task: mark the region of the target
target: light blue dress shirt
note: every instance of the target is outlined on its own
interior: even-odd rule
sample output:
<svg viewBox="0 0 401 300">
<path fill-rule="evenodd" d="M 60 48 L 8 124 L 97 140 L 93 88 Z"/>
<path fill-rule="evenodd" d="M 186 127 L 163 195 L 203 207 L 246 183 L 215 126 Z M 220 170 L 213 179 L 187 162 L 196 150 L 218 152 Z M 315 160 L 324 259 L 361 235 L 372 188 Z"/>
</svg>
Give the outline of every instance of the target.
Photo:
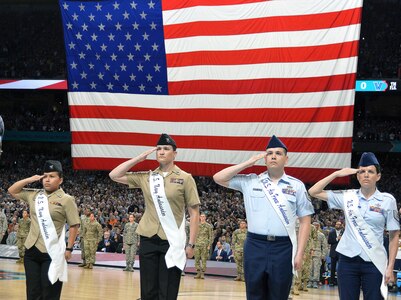
<svg viewBox="0 0 401 300">
<path fill-rule="evenodd" d="M 375 193 L 368 199 L 364 197 L 360 190 L 355 190 L 359 200 L 359 209 L 362 216 L 365 221 L 370 227 L 381 244 L 383 244 L 383 234 L 385 229 L 391 231 L 400 229 L 397 206 L 395 198 L 391 194 L 383 193 L 376 189 Z M 366 252 L 362 249 L 353 231 L 346 223 L 345 230 L 337 247 L 336 251 L 348 257 L 354 257 L 358 255 L 365 261 L 371 261 Z M 344 190 L 340 190 L 336 191 L 327 191 L 329 208 L 340 209 L 344 210 Z"/>
<path fill-rule="evenodd" d="M 229 188 L 237 190 L 243 193 L 244 200 L 249 232 L 264 235 L 288 236 L 288 232 L 270 202 L 267 198 L 263 190 L 262 184 L 260 183 L 258 175 L 253 174 L 247 175 L 237 175 L 232 178 L 229 183 Z M 304 185 L 301 181 L 293 177 L 284 174 L 278 183 L 278 185 L 287 199 L 293 216 L 302 217 L 313 214 L 314 210 Z"/>
</svg>

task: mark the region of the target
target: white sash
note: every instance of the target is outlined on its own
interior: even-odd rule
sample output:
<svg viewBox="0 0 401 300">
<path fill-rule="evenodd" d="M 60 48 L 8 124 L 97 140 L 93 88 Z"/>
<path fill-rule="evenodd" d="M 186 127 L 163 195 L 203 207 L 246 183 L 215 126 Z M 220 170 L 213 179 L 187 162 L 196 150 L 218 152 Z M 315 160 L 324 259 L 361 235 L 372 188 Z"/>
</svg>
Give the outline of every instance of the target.
<svg viewBox="0 0 401 300">
<path fill-rule="evenodd" d="M 358 242 L 364 251 L 365 251 L 372 262 L 383 275 L 383 277 L 380 289 L 382 296 L 387 300 L 388 290 L 387 286 L 385 283 L 385 271 L 387 267 L 387 254 L 385 249 L 363 218 L 358 208 L 359 199 L 354 190 L 349 190 L 344 192 L 344 207 L 345 217 L 347 221 L 346 225 L 350 227 L 356 237 Z"/>
<path fill-rule="evenodd" d="M 48 199 L 46 195 L 42 192 L 37 195 L 35 202 L 35 207 L 41 234 L 45 243 L 46 248 L 51 260 L 48 273 L 49 280 L 53 284 L 58 280 L 63 282 L 67 282 L 68 278 L 67 267 L 67 263 L 64 255 L 66 246 L 65 243 L 65 228 L 63 228 L 60 238 L 58 238 L 56 229 L 50 215 L 49 208 Z"/>
<path fill-rule="evenodd" d="M 268 178 L 266 173 L 262 173 L 264 174 L 259 175 L 259 179 L 262 185 L 264 193 L 276 212 L 287 231 L 287 232 L 292 244 L 292 258 L 293 274 L 297 277 L 297 272 L 294 267 L 294 261 L 297 250 L 297 240 L 295 228 L 295 219 L 292 213 L 286 198 L 279 187 L 273 182 Z"/>
<path fill-rule="evenodd" d="M 177 266 L 180 270 L 184 269 L 186 262 L 185 243 L 186 243 L 185 220 L 185 213 L 180 228 L 178 228 L 175 218 L 165 193 L 163 177 L 157 173 L 150 173 L 150 189 L 152 197 L 160 222 L 169 242 L 169 248 L 165 256 L 167 268 Z"/>
</svg>

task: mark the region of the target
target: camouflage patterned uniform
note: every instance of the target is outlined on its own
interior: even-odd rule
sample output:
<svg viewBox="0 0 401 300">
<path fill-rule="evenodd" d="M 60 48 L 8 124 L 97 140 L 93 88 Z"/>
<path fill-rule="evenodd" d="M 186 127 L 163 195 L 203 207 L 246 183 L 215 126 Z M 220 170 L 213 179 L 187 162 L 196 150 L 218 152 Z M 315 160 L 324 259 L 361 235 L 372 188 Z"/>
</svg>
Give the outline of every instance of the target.
<svg viewBox="0 0 401 300">
<path fill-rule="evenodd" d="M 6 215 L 5 214 L 1 208 L 0 210 L 0 242 L 1 242 L 8 228 L 8 224 Z"/>
<path fill-rule="evenodd" d="M 318 284 L 320 277 L 320 270 L 322 262 L 322 259 L 324 259 L 326 255 L 328 250 L 327 241 L 325 235 L 321 232 L 317 230 L 316 231 L 317 237 L 314 241 L 312 256 L 312 262 L 310 278 L 310 283 L 308 287 L 318 288 Z"/>
<path fill-rule="evenodd" d="M 95 263 L 97 247 L 98 247 L 98 243 L 102 240 L 103 236 L 103 231 L 101 225 L 95 220 L 92 222 L 88 222 L 86 226 L 84 228 L 83 235 L 84 233 L 85 257 L 86 263 L 85 268 L 89 268 L 90 269 L 92 268 L 94 263 Z"/>
<path fill-rule="evenodd" d="M 244 273 L 243 262 L 244 264 L 243 258 L 244 260 L 243 254 L 244 244 L 247 234 L 247 229 L 238 229 L 233 232 L 232 238 L 232 242 L 234 253 L 234 258 L 236 263 L 237 269 L 237 278 L 234 280 L 240 281 L 238 280 L 244 281 Z"/>
<path fill-rule="evenodd" d="M 197 271 L 196 279 L 200 278 L 204 278 L 204 273 L 206 269 L 206 262 L 208 258 L 209 254 L 209 248 L 211 247 L 213 240 L 213 228 L 211 224 L 206 222 L 204 223 L 199 223 L 199 229 L 197 238 L 195 244 L 195 267 Z M 202 266 L 200 265 L 202 260 Z"/>
<path fill-rule="evenodd" d="M 138 228 L 138 223 L 134 222 L 132 224 L 129 222 L 125 224 L 125 225 L 123 233 L 124 247 L 126 256 L 126 266 L 125 271 L 129 271 L 133 272 L 134 271 L 133 267 L 135 262 L 135 257 L 139 240 L 139 236 L 136 232 L 137 226 Z"/>
<path fill-rule="evenodd" d="M 81 217 L 81 221 L 79 230 L 80 234 L 80 241 L 81 255 L 82 263 L 77 266 L 82 267 L 83 267 L 86 265 L 85 252 L 85 245 L 84 238 L 85 240 L 84 233 L 84 229 L 89 222 L 90 222 L 90 218 L 83 214 Z"/>
<path fill-rule="evenodd" d="M 317 238 L 317 229 L 313 226 L 311 226 L 311 230 L 304 254 L 304 260 L 301 271 L 300 278 L 300 284 L 297 288 L 301 291 L 308 291 L 307 286 L 309 280 L 311 269 L 312 256 L 311 255 L 313 247 L 316 242 Z"/>
<path fill-rule="evenodd" d="M 311 251 L 313 243 L 313 238 L 315 237 L 316 239 L 316 230 L 315 228 L 315 233 L 313 235 L 313 230 L 314 226 L 311 226 L 311 232 L 305 248 L 304 255 L 304 257 L 302 267 L 300 271 L 298 271 L 298 277 L 294 276 L 292 294 L 297 295 L 299 295 L 299 291 L 308 291 L 307 286 L 307 285 L 309 278 L 311 267 Z"/>
<path fill-rule="evenodd" d="M 17 237 L 17 245 L 20 259 L 16 262 L 21 262 L 22 264 L 25 253 L 25 247 L 24 245 L 29 232 L 30 230 L 31 220 L 28 216 L 28 218 L 21 218 L 18 223 L 19 224 L 18 228 Z"/>
</svg>

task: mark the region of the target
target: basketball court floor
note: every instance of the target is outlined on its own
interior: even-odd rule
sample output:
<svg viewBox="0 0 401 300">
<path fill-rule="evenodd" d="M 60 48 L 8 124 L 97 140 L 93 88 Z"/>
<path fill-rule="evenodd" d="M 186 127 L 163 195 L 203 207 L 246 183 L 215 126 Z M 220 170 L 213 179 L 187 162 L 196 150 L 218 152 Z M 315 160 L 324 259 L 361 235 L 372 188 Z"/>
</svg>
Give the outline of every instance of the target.
<svg viewBox="0 0 401 300">
<path fill-rule="evenodd" d="M 126 272 L 122 271 L 122 267 L 108 266 L 96 266 L 91 270 L 81 268 L 75 263 L 69 265 L 69 281 L 63 285 L 62 295 L 61 299 L 69 300 L 90 299 L 138 299 L 140 295 L 139 270 L 135 270 L 135 272 Z M 204 280 L 197 280 L 193 278 L 194 274 L 188 272 L 182 278 L 178 299 L 181 300 L 187 299 L 194 300 L 246 299 L 245 292 L 245 283 L 233 281 L 233 276 L 222 276 L 210 275 L 206 276 Z M 16 300 L 25 299 L 25 281 L 24 268 L 22 264 L 16 264 L 16 259 L 4 258 L 0 260 L 0 298 L 7 300 Z M 336 287 L 330 287 L 326 285 L 316 289 L 310 289 L 309 292 L 304 292 L 298 296 L 293 296 L 293 300 L 303 300 L 338 299 L 338 292 Z M 389 299 L 401 299 L 401 294 L 390 294 Z"/>
</svg>

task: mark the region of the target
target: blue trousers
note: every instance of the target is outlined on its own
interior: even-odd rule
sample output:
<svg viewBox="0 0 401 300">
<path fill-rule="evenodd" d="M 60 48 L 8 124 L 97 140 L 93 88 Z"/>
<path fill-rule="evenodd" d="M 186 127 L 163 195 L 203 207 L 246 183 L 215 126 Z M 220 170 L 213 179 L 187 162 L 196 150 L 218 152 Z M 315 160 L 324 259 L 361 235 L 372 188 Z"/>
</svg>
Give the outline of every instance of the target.
<svg viewBox="0 0 401 300">
<path fill-rule="evenodd" d="M 244 270 L 247 300 L 287 300 L 289 296 L 292 280 L 292 243 L 288 237 L 279 237 L 274 241 L 263 240 L 263 236 L 256 235 L 252 233 L 248 235 L 244 245 Z"/>
<path fill-rule="evenodd" d="M 364 300 L 382 300 L 383 298 L 380 292 L 380 287 L 383 276 L 373 263 L 364 261 L 361 257 L 358 256 L 351 258 L 340 254 L 337 273 L 340 298 L 342 300 L 359 300 L 361 287 L 362 287 L 363 295 Z"/>
</svg>

